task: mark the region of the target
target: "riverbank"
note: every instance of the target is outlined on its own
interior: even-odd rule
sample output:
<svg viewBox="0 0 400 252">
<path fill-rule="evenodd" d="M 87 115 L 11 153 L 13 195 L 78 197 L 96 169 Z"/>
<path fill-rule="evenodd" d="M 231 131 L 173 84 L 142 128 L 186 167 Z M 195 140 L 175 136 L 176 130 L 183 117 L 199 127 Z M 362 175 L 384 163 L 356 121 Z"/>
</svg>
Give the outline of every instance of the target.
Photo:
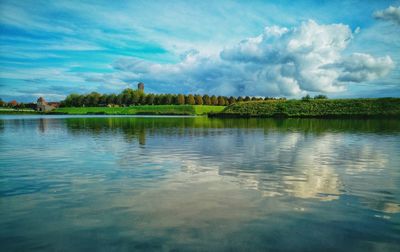
<svg viewBox="0 0 400 252">
<path fill-rule="evenodd" d="M 194 105 L 140 105 L 142 106 L 118 107 L 65 107 L 56 109 L 52 113 L 61 114 L 80 115 L 95 114 L 102 115 L 100 114 L 109 115 L 205 115 L 209 113 L 219 113 L 226 107 L 222 106 Z"/>
<path fill-rule="evenodd" d="M 0 114 L 38 114 L 38 112 L 32 109 L 21 109 L 5 108 L 0 108 Z"/>
<path fill-rule="evenodd" d="M 318 118 L 355 117 L 365 118 L 372 117 L 400 117 L 400 98 L 377 98 L 375 99 L 327 99 L 291 100 L 280 100 L 258 101 L 240 102 L 226 107 L 223 111 L 215 113 L 213 112 L 208 115 L 211 117 L 314 117 Z"/>
</svg>

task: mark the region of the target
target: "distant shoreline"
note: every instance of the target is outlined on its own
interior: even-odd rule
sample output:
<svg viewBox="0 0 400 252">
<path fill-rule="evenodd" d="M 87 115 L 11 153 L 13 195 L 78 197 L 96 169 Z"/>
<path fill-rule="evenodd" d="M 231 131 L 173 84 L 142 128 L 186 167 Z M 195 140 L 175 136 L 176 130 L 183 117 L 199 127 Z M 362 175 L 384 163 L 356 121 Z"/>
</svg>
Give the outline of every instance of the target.
<svg viewBox="0 0 400 252">
<path fill-rule="evenodd" d="M 40 114 L 40 113 L 34 110 L 28 109 L 19 109 L 5 108 L 1 108 L 0 110 L 0 114 Z"/>
<path fill-rule="evenodd" d="M 33 110 L 25 109 L 0 109 L 0 114 L 28 114 L 51 115 L 119 115 L 150 115 L 183 116 L 202 116 L 206 115 L 210 117 L 223 118 L 251 118 L 255 117 L 262 118 L 318 118 L 322 119 L 339 118 L 400 118 L 400 98 L 361 98 L 357 99 L 320 99 L 298 100 L 277 100 L 240 102 L 227 106 L 189 105 L 145 105 L 122 107 L 66 107 L 58 108 L 50 112 L 44 113 Z"/>
<path fill-rule="evenodd" d="M 205 115 L 211 112 L 220 112 L 226 107 L 224 106 L 195 105 L 138 105 L 140 106 L 117 107 L 61 107 L 49 113 L 54 114 L 82 115 L 163 115 L 182 116 Z"/>
</svg>

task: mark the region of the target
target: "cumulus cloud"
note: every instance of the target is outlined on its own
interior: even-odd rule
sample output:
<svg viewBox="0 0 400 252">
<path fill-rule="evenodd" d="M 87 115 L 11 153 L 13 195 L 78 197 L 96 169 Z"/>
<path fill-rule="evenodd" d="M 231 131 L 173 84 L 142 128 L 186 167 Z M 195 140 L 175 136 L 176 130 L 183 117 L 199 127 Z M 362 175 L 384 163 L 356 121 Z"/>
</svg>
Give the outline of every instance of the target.
<svg viewBox="0 0 400 252">
<path fill-rule="evenodd" d="M 355 53 L 350 56 L 344 58 L 343 61 L 335 65 L 335 68 L 342 69 L 338 78 L 339 81 L 348 82 L 359 82 L 372 80 L 383 76 L 387 75 L 394 66 L 394 64 L 392 60 L 389 56 L 377 58 L 372 57 L 371 55 L 359 53 Z"/>
<path fill-rule="evenodd" d="M 376 11 L 373 15 L 376 19 L 391 21 L 400 25 L 400 5 L 399 7 L 389 6 L 387 9 L 383 10 Z"/>
<path fill-rule="evenodd" d="M 350 28 L 346 25 L 341 24 L 321 25 L 312 20 L 303 23 L 298 27 L 290 28 L 274 26 L 265 28 L 264 32 L 258 36 L 243 40 L 235 46 L 223 49 L 219 54 L 209 55 L 193 50 L 186 53 L 180 62 L 173 64 L 159 64 L 133 58 L 126 58 L 118 60 L 114 63 L 113 67 L 121 72 L 131 72 L 140 80 L 152 83 L 161 83 L 174 85 L 175 91 L 223 94 L 228 95 L 282 95 L 293 96 L 300 95 L 306 92 L 336 92 L 345 90 L 348 83 L 368 81 L 385 76 L 393 68 L 394 63 L 389 56 L 375 58 L 368 54 L 354 53 L 346 56 L 344 52 L 354 35 Z"/>
</svg>

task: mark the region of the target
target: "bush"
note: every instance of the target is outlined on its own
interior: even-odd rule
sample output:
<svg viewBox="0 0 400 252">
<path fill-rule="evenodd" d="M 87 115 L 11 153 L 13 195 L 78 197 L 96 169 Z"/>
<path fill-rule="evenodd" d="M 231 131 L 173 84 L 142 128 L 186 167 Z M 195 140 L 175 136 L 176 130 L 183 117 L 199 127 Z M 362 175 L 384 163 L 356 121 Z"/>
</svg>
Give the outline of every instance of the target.
<svg viewBox="0 0 400 252">
<path fill-rule="evenodd" d="M 314 96 L 314 99 L 327 99 L 329 98 L 325 95 L 320 95 L 322 94 Z"/>
<path fill-rule="evenodd" d="M 345 116 L 354 117 L 387 116 L 400 117 L 400 98 L 380 98 L 378 99 L 311 99 L 304 101 L 304 99 L 300 100 L 289 100 L 285 101 L 281 100 L 274 100 L 237 103 L 225 108 L 222 112 L 222 115 L 237 115 L 267 117 L 273 116 L 302 117 L 341 117 Z"/>
</svg>

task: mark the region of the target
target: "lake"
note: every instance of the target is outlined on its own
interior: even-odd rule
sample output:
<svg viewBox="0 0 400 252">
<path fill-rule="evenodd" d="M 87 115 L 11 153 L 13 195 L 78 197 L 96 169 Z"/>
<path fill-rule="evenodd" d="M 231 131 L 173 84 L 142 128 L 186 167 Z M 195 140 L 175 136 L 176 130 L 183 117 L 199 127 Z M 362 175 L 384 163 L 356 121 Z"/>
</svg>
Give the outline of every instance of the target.
<svg viewBox="0 0 400 252">
<path fill-rule="evenodd" d="M 2 251 L 185 251 L 400 251 L 400 120 L 246 119 L 210 119 L 203 117 L 136 117 L 0 115 L 0 235 Z"/>
</svg>

